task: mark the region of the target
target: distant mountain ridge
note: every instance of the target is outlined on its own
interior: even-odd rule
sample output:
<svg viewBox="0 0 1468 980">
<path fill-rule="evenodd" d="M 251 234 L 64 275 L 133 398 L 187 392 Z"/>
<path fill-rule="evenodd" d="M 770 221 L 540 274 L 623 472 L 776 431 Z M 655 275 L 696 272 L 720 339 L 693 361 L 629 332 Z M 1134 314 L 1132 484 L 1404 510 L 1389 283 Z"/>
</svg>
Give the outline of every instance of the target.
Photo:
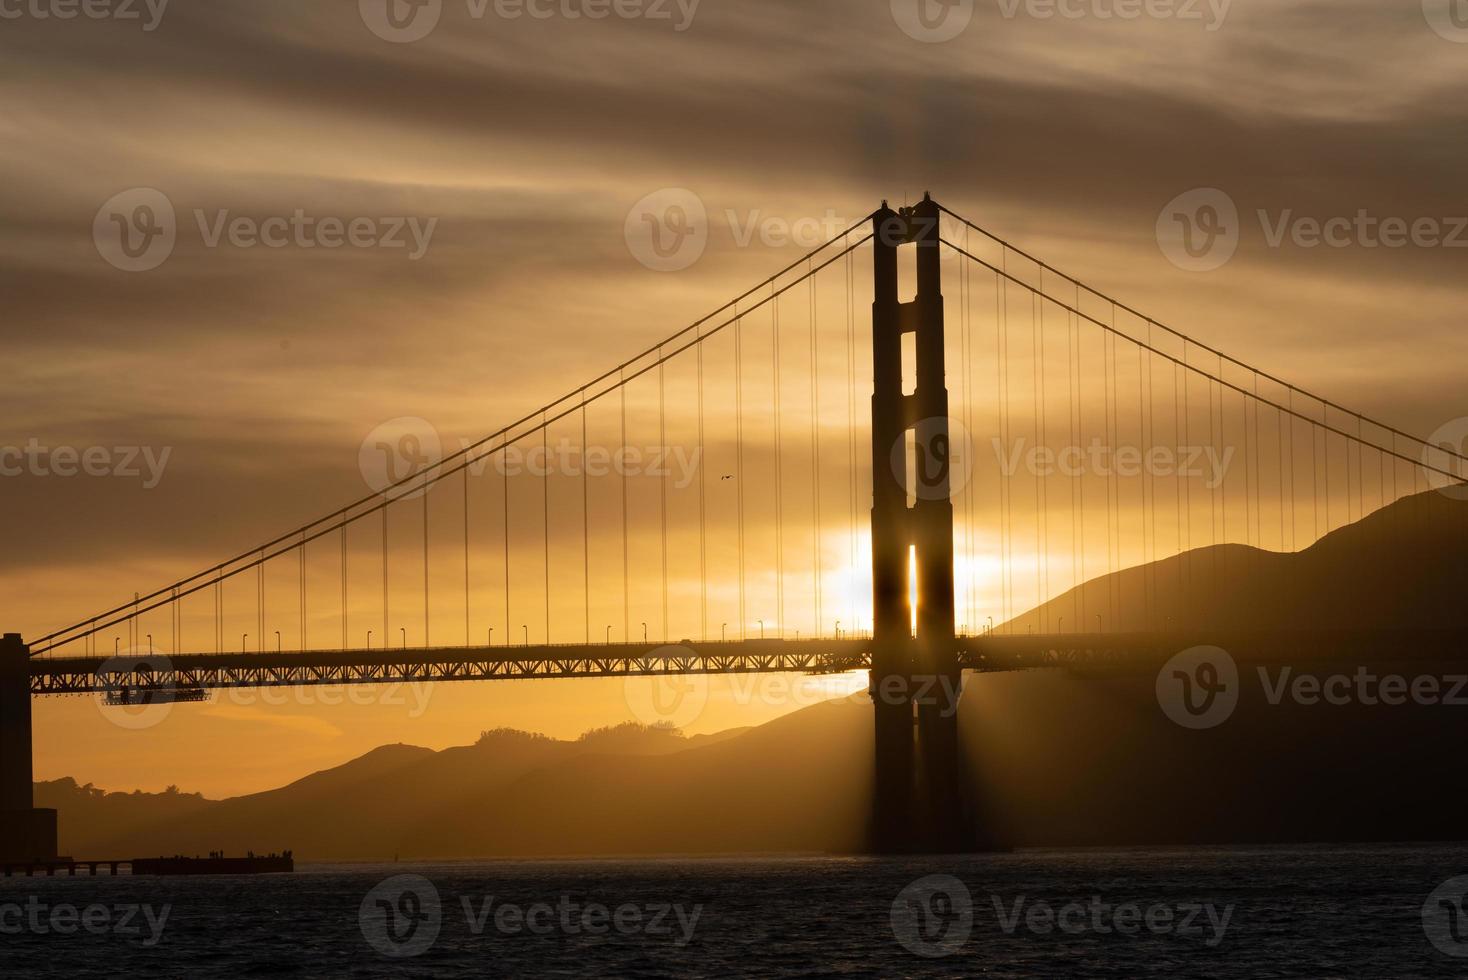
<svg viewBox="0 0 1468 980">
<path fill-rule="evenodd" d="M 110 794 L 66 780 L 37 784 L 37 805 L 60 809 L 63 849 L 80 858 L 122 858 L 154 854 L 293 850 L 302 860 L 529 856 L 852 851 L 864 840 L 871 781 L 871 706 L 858 695 L 805 708 L 758 727 L 693 738 L 634 725 L 602 730 L 570 742 L 509 730 L 487 731 L 475 745 L 437 751 L 393 744 L 275 790 L 216 802 L 185 793 Z M 1151 673 L 1090 675 L 1057 670 L 968 676 L 959 719 L 971 770 L 975 816 L 997 839 L 1019 845 L 1446 839 L 1463 838 L 1459 745 L 1468 707 L 1303 706 L 1244 699 L 1237 715 L 1219 728 L 1193 732 L 1176 727 L 1159 711 Z M 1433 493 L 1406 499 L 1295 554 L 1272 554 L 1230 544 L 1135 568 L 1087 585 L 1088 605 L 1113 589 L 1134 599 L 1130 628 L 1147 628 L 1146 615 L 1171 616 L 1173 624 L 1288 629 L 1320 622 L 1360 628 L 1404 622 L 1423 627 L 1458 625 L 1468 576 L 1468 503 Z M 1048 603 L 1052 617 L 1068 615 L 1079 594 Z M 1018 629 L 1044 620 L 1043 608 L 1014 621 Z"/>
<path fill-rule="evenodd" d="M 1100 613 L 1105 631 L 1225 627 L 1238 630 L 1288 630 L 1321 627 L 1366 629 L 1409 624 L 1428 629 L 1460 626 L 1460 608 L 1468 586 L 1468 501 L 1430 490 L 1397 501 L 1352 524 L 1339 527 L 1300 552 L 1274 552 L 1239 544 L 1209 546 L 1095 578 L 1011 620 L 1000 629 L 1016 632 L 1052 632 L 1061 627 L 1089 629 Z"/>
</svg>

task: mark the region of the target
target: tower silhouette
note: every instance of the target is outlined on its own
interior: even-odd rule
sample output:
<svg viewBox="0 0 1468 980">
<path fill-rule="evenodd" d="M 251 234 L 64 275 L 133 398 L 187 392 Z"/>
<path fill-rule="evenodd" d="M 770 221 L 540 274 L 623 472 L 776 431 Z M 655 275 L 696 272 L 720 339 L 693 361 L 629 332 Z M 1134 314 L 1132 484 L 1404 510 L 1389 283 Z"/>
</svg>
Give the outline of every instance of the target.
<svg viewBox="0 0 1468 980">
<path fill-rule="evenodd" d="M 870 689 L 875 711 L 875 780 L 871 844 L 878 851 L 954 851 L 973 847 L 973 836 L 963 802 L 956 710 L 961 678 L 955 639 L 953 572 L 953 512 L 950 497 L 951 453 L 945 368 L 938 205 L 926 194 L 922 203 L 895 213 L 885 204 L 874 214 L 874 257 L 872 443 L 873 474 L 872 539 L 874 627 Z M 909 303 L 899 300 L 898 252 L 901 247 L 916 248 L 916 296 Z M 904 392 L 903 336 L 914 333 L 913 391 Z"/>
</svg>

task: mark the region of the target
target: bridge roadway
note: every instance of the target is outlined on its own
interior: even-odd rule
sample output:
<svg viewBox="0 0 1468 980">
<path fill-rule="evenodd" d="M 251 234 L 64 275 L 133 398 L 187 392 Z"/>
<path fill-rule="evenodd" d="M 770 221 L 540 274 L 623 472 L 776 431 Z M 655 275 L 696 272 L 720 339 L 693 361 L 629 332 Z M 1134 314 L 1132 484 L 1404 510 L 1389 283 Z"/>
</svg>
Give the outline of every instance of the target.
<svg viewBox="0 0 1468 980">
<path fill-rule="evenodd" d="M 554 645 L 317 651 L 272 653 L 148 655 L 112 657 L 33 657 L 30 661 L 30 688 L 33 695 L 102 693 L 193 692 L 230 688 L 544 678 L 787 672 L 832 673 L 869 668 L 871 639 L 863 636 L 793 640 L 769 639 L 668 644 Z M 1377 664 L 1394 661 L 1468 666 L 1468 630 L 1315 630 L 1251 632 L 1219 631 L 1033 634 L 988 633 L 957 638 L 958 656 L 962 669 L 984 672 L 1055 668 L 1110 670 L 1154 670 L 1176 653 L 1200 644 L 1221 647 L 1242 664 Z"/>
</svg>

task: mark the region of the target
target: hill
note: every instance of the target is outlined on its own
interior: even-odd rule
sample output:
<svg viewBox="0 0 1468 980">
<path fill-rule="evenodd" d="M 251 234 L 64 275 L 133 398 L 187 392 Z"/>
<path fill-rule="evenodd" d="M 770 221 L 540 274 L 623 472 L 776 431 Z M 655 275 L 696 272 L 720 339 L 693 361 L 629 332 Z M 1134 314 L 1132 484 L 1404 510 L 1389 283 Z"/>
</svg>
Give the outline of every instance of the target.
<svg viewBox="0 0 1468 980">
<path fill-rule="evenodd" d="M 1199 548 L 1169 558 L 1097 577 L 1010 621 L 1002 628 L 1017 633 L 1054 631 L 1058 624 L 1092 623 L 1099 612 L 1106 630 L 1225 627 L 1241 630 L 1286 630 L 1312 628 L 1380 628 L 1409 624 L 1424 628 L 1455 626 L 1468 579 L 1468 501 L 1431 491 L 1405 498 L 1335 530 L 1301 552 L 1279 553 L 1236 544 Z"/>
<path fill-rule="evenodd" d="M 592 732 L 573 742 L 508 730 L 487 731 L 475 745 L 438 751 L 395 744 L 272 791 L 217 802 L 184 793 L 110 794 L 66 780 L 38 785 L 38 805 L 60 809 L 63 849 L 79 857 L 128 857 L 162 853 L 291 849 L 307 860 L 687 853 L 851 851 L 863 841 L 871 781 L 871 706 L 860 696 L 805 708 L 759 727 L 694 738 L 634 725 Z M 1153 673 L 1050 671 L 967 676 L 960 717 L 976 814 L 991 836 L 1017 846 L 1452 839 L 1462 838 L 1458 743 L 1468 704 L 1272 703 L 1252 671 L 1242 670 L 1243 692 L 1235 715 L 1217 728 L 1195 731 L 1175 726 L 1158 707 Z M 1229 545 L 1123 572 L 1109 586 L 1141 597 L 1148 583 L 1182 582 L 1212 561 L 1212 587 L 1154 591 L 1154 607 L 1178 623 L 1205 625 L 1221 616 L 1235 627 L 1290 628 L 1319 619 L 1360 627 L 1405 622 L 1421 627 L 1454 625 L 1461 617 L 1468 504 L 1432 494 L 1403 501 L 1294 555 L 1273 555 Z M 1376 672 L 1441 675 L 1441 666 L 1395 660 Z M 1357 665 L 1333 665 L 1322 670 L 1350 673 Z"/>
</svg>

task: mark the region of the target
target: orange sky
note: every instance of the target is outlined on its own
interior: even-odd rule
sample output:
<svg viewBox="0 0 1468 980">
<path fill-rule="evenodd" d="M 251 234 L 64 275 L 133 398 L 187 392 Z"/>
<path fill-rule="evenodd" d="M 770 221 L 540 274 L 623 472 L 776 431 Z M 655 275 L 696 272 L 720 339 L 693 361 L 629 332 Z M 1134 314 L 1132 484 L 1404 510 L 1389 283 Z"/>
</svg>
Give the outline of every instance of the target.
<svg viewBox="0 0 1468 980">
<path fill-rule="evenodd" d="M 978 3 L 969 28 L 943 44 L 909 38 L 883 3 L 705 4 L 684 31 L 654 20 L 476 19 L 451 2 L 426 38 L 397 44 L 373 34 L 354 3 L 169 5 L 155 28 L 89 19 L 7 22 L 0 172 L 7 370 L 0 444 L 169 450 L 161 478 L 5 475 L 4 628 L 32 636 L 180 577 L 364 494 L 362 442 L 389 419 L 420 417 L 451 447 L 495 429 L 688 324 L 802 253 L 787 231 L 855 222 L 885 197 L 912 202 L 922 191 L 1165 322 L 1344 403 L 1424 434 L 1461 414 L 1463 256 L 1456 248 L 1271 245 L 1269 229 L 1285 215 L 1451 219 L 1461 211 L 1463 49 L 1429 27 L 1416 5 L 1240 3 L 1215 30 L 1176 20 L 1037 19 Z M 178 706 L 157 726 L 126 729 L 85 698 L 36 702 L 36 777 L 72 776 L 113 789 L 180 787 L 220 795 L 266 788 L 395 740 L 446 747 L 503 724 L 565 736 L 639 715 L 619 680 L 437 685 L 424 704 L 327 705 L 309 691 L 279 706 L 233 701 Z M 851 565 L 842 270 L 820 279 L 821 420 L 822 626 L 863 620 L 865 489 Z M 787 627 L 814 629 L 805 297 L 782 305 L 785 435 Z M 661 541 L 639 536 L 628 563 L 650 572 L 622 612 L 619 500 L 609 482 L 592 499 L 592 636 L 661 623 Z M 435 222 L 426 250 L 210 244 L 220 221 L 292 216 Z M 1221 269 L 1190 273 L 1167 259 L 1154 236 L 1160 210 L 1192 188 L 1221 188 L 1240 212 L 1239 251 Z M 159 190 L 177 211 L 177 242 L 160 267 L 130 273 L 107 263 L 94 240 L 94 219 L 113 196 L 138 187 Z M 961 546 L 961 619 L 1001 611 L 992 419 L 979 411 L 972 440 L 974 535 Z M 473 490 L 470 630 L 545 631 L 544 586 L 514 588 L 511 623 L 503 624 L 494 485 Z M 638 201 L 681 187 L 704 207 L 707 244 L 697 261 L 673 272 L 648 268 L 628 234 Z M 737 594 L 722 577 L 701 616 L 688 487 L 670 496 L 670 640 L 738 619 Z M 586 629 L 574 481 L 557 481 L 552 639 L 579 639 Z M 756 453 L 746 473 L 751 561 L 745 628 L 773 624 L 771 462 Z M 453 522 L 459 487 L 434 495 L 433 631 L 450 643 L 463 640 L 462 546 Z M 709 394 L 710 568 L 733 562 L 728 383 Z M 682 721 L 692 733 L 756 723 L 806 702 L 789 692 L 740 691 L 713 680 L 707 708 Z M 421 552 L 408 517 L 395 524 L 393 605 L 418 611 L 387 628 L 421 632 Z M 768 320 L 750 319 L 747 408 L 769 432 Z M 515 569 L 543 584 L 536 488 L 519 485 Z M 353 645 L 381 618 L 374 538 L 360 537 L 365 572 L 350 596 Z M 671 444 L 689 446 L 689 363 L 670 368 Z M 268 597 L 287 647 L 298 632 L 291 570 L 269 580 Z M 637 442 L 656 444 L 655 387 L 632 396 Z M 858 289 L 856 419 L 866 412 L 865 302 Z M 313 589 L 338 599 L 331 546 L 309 566 Z M 1019 544 L 1015 612 L 1027 604 L 1036 548 Z M 1098 540 L 1086 568 L 1053 573 L 1050 592 L 1105 569 Z M 973 405 L 992 396 L 987 348 L 974 356 Z M 313 636 L 340 632 L 337 609 L 321 602 L 307 626 Z M 1149 555 L 1123 519 L 1121 564 Z M 708 352 L 709 377 L 730 378 L 729 345 Z M 253 622 L 251 581 L 229 603 Z M 947 264 L 945 289 L 953 316 L 957 264 Z M 637 527 L 656 527 L 656 507 L 632 515 Z M 858 484 L 871 463 L 859 430 Z M 230 623 L 227 649 L 252 628 Z"/>
</svg>

